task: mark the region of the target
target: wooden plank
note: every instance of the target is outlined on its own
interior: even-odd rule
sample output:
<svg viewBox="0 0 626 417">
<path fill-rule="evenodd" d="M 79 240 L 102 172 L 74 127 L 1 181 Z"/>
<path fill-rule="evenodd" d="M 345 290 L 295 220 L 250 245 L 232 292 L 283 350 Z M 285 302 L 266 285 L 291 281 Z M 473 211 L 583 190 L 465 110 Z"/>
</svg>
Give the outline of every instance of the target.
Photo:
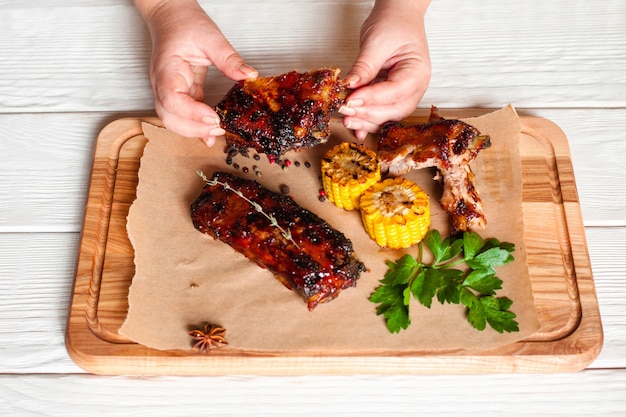
<svg viewBox="0 0 626 417">
<path fill-rule="evenodd" d="M 521 148 L 524 185 L 523 199 L 526 245 L 535 300 L 542 327 L 531 339 L 491 350 L 450 353 L 417 352 L 399 357 L 360 352 L 349 355 L 331 355 L 315 356 L 241 352 L 227 347 L 210 356 L 197 356 L 192 352 L 170 352 L 156 351 L 131 343 L 118 336 L 116 330 L 123 322 L 127 308 L 127 291 L 133 276 L 133 251 L 125 235 L 125 221 L 137 181 L 136 172 L 144 143 L 138 119 L 121 119 L 107 126 L 99 136 L 82 242 L 67 339 L 69 353 L 78 364 L 91 372 L 102 373 L 224 374 L 233 373 L 353 373 L 366 368 L 368 372 L 425 373 L 458 372 L 548 372 L 581 369 L 596 358 L 602 343 L 602 332 L 582 221 L 571 166 L 567 141 L 559 127 L 543 119 L 522 117 L 524 137 Z"/>
<path fill-rule="evenodd" d="M 617 365 L 623 361 L 619 357 L 626 358 L 626 326 L 624 301 L 626 296 L 625 266 L 626 262 L 624 255 L 626 239 L 626 227 L 619 228 L 587 228 L 586 233 L 589 243 L 589 254 L 592 264 L 605 339 L 603 349 L 594 367 L 601 368 L 624 367 L 624 365 Z"/>
<path fill-rule="evenodd" d="M 567 7 L 557 2 L 524 2 L 523 7 L 517 1 L 507 0 L 496 2 L 458 2 L 452 1 L 432 2 L 428 12 L 427 29 L 433 65 L 433 74 L 430 87 L 422 103 L 445 104 L 454 107 L 498 107 L 511 101 L 517 108 L 576 107 L 624 107 L 626 86 L 626 79 L 623 75 L 626 69 L 626 51 L 620 47 L 626 27 L 623 23 L 626 15 L 625 4 L 618 1 L 603 2 L 602 10 L 581 1 L 568 2 Z"/>
<path fill-rule="evenodd" d="M 516 1 L 483 2 L 479 4 L 443 0 L 432 2 L 427 15 L 427 29 L 433 64 L 432 82 L 422 104 L 452 107 L 499 107 L 512 101 L 517 107 L 626 107 L 626 53 L 624 49 L 626 4 L 619 1 L 605 1 L 601 7 L 585 0 L 571 1 L 564 7 L 558 3 L 533 0 L 525 2 L 522 9 Z M 105 2 L 83 0 L 79 2 L 52 2 L 52 6 L 7 1 L 0 10 L 0 19 L 5 22 L 0 37 L 0 112 L 121 111 L 149 110 L 153 108 L 148 72 L 151 44 L 145 25 L 130 1 L 112 0 Z M 372 1 L 321 2 L 276 0 L 261 2 L 237 0 L 224 3 L 202 2 L 237 49 L 266 76 L 286 70 L 335 65 L 347 71 L 357 53 L 359 28 Z M 208 83 L 212 86 L 206 100 L 214 105 L 230 84 L 228 80 L 213 71 Z"/>
<path fill-rule="evenodd" d="M 26 114 L 0 114 L 0 124 L 3 128 L 0 132 L 0 153 L 4 159 L 0 167 L 0 231 L 9 232 L 78 232 L 82 223 L 85 202 L 93 158 L 95 138 L 100 129 L 117 116 L 113 114 L 103 113 L 85 113 L 80 115 L 61 113 L 40 114 L 30 113 Z"/>
<path fill-rule="evenodd" d="M 78 233 L 0 233 L 0 373 L 81 372 L 68 357 L 64 344 L 64 334 L 66 327 L 68 307 L 71 299 L 72 283 L 75 270 L 80 237 Z"/>
<path fill-rule="evenodd" d="M 88 415 L 126 416 L 130 414 L 155 416 L 194 415 L 317 417 L 320 413 L 320 402 L 323 402 L 324 414 L 346 417 L 387 416 L 411 417 L 417 415 L 457 415 L 483 417 L 487 415 L 527 416 L 536 415 L 591 417 L 622 417 L 626 412 L 626 369 L 584 371 L 573 376 L 569 374 L 543 375 L 539 378 L 535 375 L 382 376 L 360 375 L 345 377 L 197 377 L 192 379 L 183 377 L 149 378 L 108 377 L 86 375 L 0 375 L 0 411 L 5 415 L 45 415 L 51 417 L 81 417 Z"/>
</svg>

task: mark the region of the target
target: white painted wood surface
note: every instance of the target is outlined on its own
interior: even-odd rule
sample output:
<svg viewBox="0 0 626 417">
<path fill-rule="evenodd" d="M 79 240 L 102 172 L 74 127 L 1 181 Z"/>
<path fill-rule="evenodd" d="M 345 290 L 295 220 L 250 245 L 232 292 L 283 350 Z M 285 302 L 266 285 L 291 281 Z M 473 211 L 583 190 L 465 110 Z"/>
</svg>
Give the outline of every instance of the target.
<svg viewBox="0 0 626 417">
<path fill-rule="evenodd" d="M 147 75 L 151 47 L 145 26 L 129 0 L 0 0 L 0 415 L 82 416 L 87 415 L 319 415 L 401 415 L 433 414 L 492 415 L 626 415 L 626 175 L 626 15 L 626 1 L 593 1 L 434 0 L 426 17 L 433 64 L 433 78 L 421 106 L 495 108 L 512 102 L 521 112 L 554 120 L 569 138 L 605 335 L 603 351 L 587 370 L 573 374 L 541 375 L 288 377 L 151 378 L 99 377 L 86 374 L 69 359 L 64 346 L 64 334 L 95 136 L 108 122 L 127 115 L 152 113 L 152 98 Z M 370 1 L 232 0 L 225 3 L 203 2 L 232 42 L 249 61 L 266 74 L 333 64 L 347 70 L 356 53 L 358 28 L 369 7 Z M 231 83 L 211 72 L 214 89 L 208 100 L 215 102 Z"/>
</svg>

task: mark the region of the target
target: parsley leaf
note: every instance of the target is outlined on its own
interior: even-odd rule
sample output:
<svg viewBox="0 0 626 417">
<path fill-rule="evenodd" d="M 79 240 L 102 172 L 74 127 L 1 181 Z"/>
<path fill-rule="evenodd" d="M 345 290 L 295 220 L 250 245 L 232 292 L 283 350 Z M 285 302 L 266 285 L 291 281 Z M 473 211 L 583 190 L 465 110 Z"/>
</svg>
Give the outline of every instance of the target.
<svg viewBox="0 0 626 417">
<path fill-rule="evenodd" d="M 406 284 L 412 274 L 418 266 L 418 261 L 413 256 L 406 254 L 395 262 L 386 262 L 389 269 L 380 283 L 392 285 Z"/>
<path fill-rule="evenodd" d="M 464 255 L 465 259 L 469 259 L 474 258 L 479 251 L 483 248 L 484 242 L 482 238 L 476 233 L 464 233 L 463 240 L 463 247 Z"/>
<path fill-rule="evenodd" d="M 414 297 L 423 305 L 429 309 L 431 306 L 433 297 L 436 295 L 438 289 L 441 285 L 441 276 L 432 272 L 434 270 L 425 269 L 421 269 L 421 272 L 417 275 L 416 279 L 411 282 L 410 289 Z"/>
<path fill-rule="evenodd" d="M 386 320 L 389 331 L 393 333 L 397 333 L 402 329 L 406 329 L 410 324 L 409 311 L 408 304 L 403 303 L 405 300 L 404 293 L 407 287 L 403 285 L 384 285 L 378 287 L 370 297 L 370 301 L 381 304 L 376 307 L 377 315 L 383 315 Z"/>
<path fill-rule="evenodd" d="M 470 259 L 467 260 L 467 265 L 474 269 L 494 267 L 500 266 L 505 264 L 511 261 L 512 257 L 508 251 L 504 249 L 498 247 L 494 247 L 478 254 Z"/>
<path fill-rule="evenodd" d="M 455 304 L 459 304 L 460 301 L 459 296 L 459 281 L 462 281 L 463 271 L 455 269 L 441 269 L 437 271 L 441 274 L 442 278 L 441 284 L 437 292 L 438 301 L 442 304 L 446 303 Z"/>
<path fill-rule="evenodd" d="M 481 294 L 488 295 L 494 295 L 496 289 L 501 289 L 503 281 L 495 276 L 495 271 L 490 269 L 479 269 L 469 272 L 462 284 L 462 285 L 470 288 Z"/>
<path fill-rule="evenodd" d="M 487 324 L 499 333 L 519 331 L 519 325 L 515 319 L 516 315 L 510 309 L 513 302 L 505 297 L 496 297 L 496 290 L 502 289 L 503 281 L 497 277 L 495 268 L 513 261 L 514 244 L 500 241 L 494 238 L 485 240 L 475 232 L 465 232 L 462 237 L 449 237 L 442 239 L 439 231 L 432 229 L 418 245 L 418 258 L 407 253 L 394 262 L 390 261 L 386 262 L 389 269 L 374 292 L 370 295 L 369 300 L 377 304 L 376 313 L 384 317 L 389 331 L 395 333 L 407 328 L 411 324 L 409 309 L 412 297 L 425 307 L 430 308 L 435 297 L 441 304 L 461 304 L 467 308 L 467 321 L 478 330 L 484 330 Z M 429 264 L 422 262 L 424 244 L 433 256 L 433 261 Z M 462 269 L 455 267 L 465 265 Z"/>
</svg>

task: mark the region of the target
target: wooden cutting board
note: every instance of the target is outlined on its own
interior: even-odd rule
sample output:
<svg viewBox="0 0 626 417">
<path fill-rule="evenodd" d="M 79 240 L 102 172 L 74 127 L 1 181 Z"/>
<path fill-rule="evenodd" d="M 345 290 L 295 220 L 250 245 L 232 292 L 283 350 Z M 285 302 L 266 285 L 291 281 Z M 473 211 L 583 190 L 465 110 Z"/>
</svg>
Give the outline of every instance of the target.
<svg viewBox="0 0 626 417">
<path fill-rule="evenodd" d="M 304 374 L 430 374 L 453 373 L 558 372 L 582 370 L 598 356 L 602 345 L 603 334 L 567 138 L 558 126 L 542 118 L 521 116 L 522 130 L 520 153 L 522 159 L 524 234 L 535 305 L 541 324 L 540 330 L 527 339 L 494 349 L 453 351 L 420 351 L 398 354 L 281 355 L 259 352 L 248 352 L 226 347 L 204 355 L 194 351 L 158 351 L 129 341 L 117 333 L 126 316 L 128 305 L 128 291 L 134 274 L 133 249 L 126 234 L 126 216 L 135 196 L 139 164 L 146 141 L 141 128 L 142 120 L 159 126 L 159 120 L 154 118 L 126 118 L 115 121 L 104 128 L 97 139 L 74 288 L 66 336 L 66 345 L 70 356 L 80 366 L 91 373 L 151 375 Z M 452 116 L 474 116 L 487 111 L 466 110 Z"/>
</svg>

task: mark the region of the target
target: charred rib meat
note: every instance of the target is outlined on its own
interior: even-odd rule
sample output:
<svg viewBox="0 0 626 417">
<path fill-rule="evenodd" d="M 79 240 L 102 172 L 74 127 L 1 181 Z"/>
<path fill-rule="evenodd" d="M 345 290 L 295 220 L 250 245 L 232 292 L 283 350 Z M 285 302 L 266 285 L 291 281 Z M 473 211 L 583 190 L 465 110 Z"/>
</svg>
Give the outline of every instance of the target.
<svg viewBox="0 0 626 417">
<path fill-rule="evenodd" d="M 343 102 L 347 94 L 347 84 L 339 79 L 340 69 L 326 68 L 303 73 L 293 71 L 274 77 L 266 77 L 237 82 L 215 108 L 222 121 L 222 126 L 226 131 L 226 141 L 231 147 L 245 153 L 250 147 L 272 159 L 276 159 L 286 152 L 292 150 L 306 149 L 327 141 L 330 134 L 329 124 L 331 115 Z"/>
<path fill-rule="evenodd" d="M 475 227 L 485 228 L 486 224 L 482 201 L 476 188 L 474 174 L 469 163 L 474 160 L 480 151 L 491 146 L 490 137 L 482 134 L 474 127 L 459 120 L 441 118 L 438 114 L 437 108 L 432 106 L 428 123 L 406 126 L 393 121 L 382 126 L 378 149 L 378 155 L 382 171 L 388 171 L 390 175 L 401 175 L 412 169 L 436 167 L 443 178 L 443 192 L 440 202 L 442 206 L 452 217 L 451 235 Z"/>
<path fill-rule="evenodd" d="M 313 310 L 318 304 L 334 299 L 342 290 L 356 285 L 357 280 L 365 268 L 354 253 L 351 241 L 313 213 L 301 207 L 288 196 L 272 192 L 254 181 L 240 178 L 224 172 L 217 172 L 205 186 L 201 194 L 191 206 L 191 218 L 196 229 L 226 243 L 262 267 L 272 272 L 283 285 L 300 293 L 307 303 L 309 310 Z M 275 224 L 263 214 L 274 216 Z M 259 204 L 259 209 L 249 202 Z"/>
</svg>

